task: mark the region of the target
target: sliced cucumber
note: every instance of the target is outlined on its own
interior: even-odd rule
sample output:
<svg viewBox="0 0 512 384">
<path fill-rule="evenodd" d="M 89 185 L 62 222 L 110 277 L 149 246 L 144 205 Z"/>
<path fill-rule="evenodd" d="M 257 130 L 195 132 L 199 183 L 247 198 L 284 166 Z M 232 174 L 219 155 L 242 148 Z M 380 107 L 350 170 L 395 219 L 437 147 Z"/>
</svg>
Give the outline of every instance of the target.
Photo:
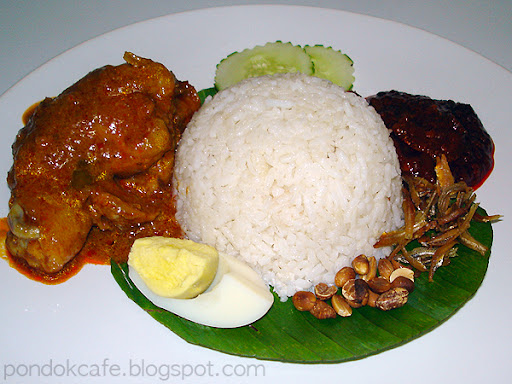
<svg viewBox="0 0 512 384">
<path fill-rule="evenodd" d="M 355 79 L 353 61 L 345 54 L 332 48 L 319 45 L 303 47 L 279 41 L 233 53 L 221 61 L 216 67 L 215 88 L 220 91 L 246 78 L 279 73 L 300 72 L 329 80 L 347 90 L 351 90 Z"/>
<path fill-rule="evenodd" d="M 314 46 L 305 46 L 304 49 L 306 53 L 310 56 L 314 66 L 314 71 L 313 75 L 322 78 L 326 79 L 342 87 L 346 90 L 351 90 L 355 79 L 354 74 L 353 62 L 348 56 L 340 51 L 335 50 L 331 47 L 325 47 L 321 45 L 316 45 Z"/>
<path fill-rule="evenodd" d="M 216 66 L 215 87 L 219 90 L 226 88 L 246 78 L 278 73 L 301 72 L 310 75 L 313 73 L 313 64 L 310 57 L 301 47 L 278 41 L 255 47 L 251 49 L 246 49 L 240 52 L 235 52 L 224 59 Z"/>
</svg>

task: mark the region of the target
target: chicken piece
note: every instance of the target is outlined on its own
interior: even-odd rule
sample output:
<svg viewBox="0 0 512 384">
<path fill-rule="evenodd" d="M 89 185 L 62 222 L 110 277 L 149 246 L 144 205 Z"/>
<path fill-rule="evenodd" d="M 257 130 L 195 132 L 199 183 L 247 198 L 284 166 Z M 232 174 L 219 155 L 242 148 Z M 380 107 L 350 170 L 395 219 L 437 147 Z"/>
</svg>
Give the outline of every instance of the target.
<svg viewBox="0 0 512 384">
<path fill-rule="evenodd" d="M 19 133 L 13 146 L 14 163 L 8 175 L 8 184 L 11 190 L 8 220 L 10 231 L 5 245 L 14 258 L 22 259 L 31 267 L 49 274 L 57 272 L 69 261 L 78 254 L 88 240 L 91 229 L 106 233 L 110 243 L 114 242 L 113 237 L 140 232 L 140 228 L 146 228 L 144 233 L 151 232 L 154 223 L 160 223 L 158 231 L 165 231 L 165 225 L 175 225 L 169 214 L 169 202 L 172 198 L 171 182 L 175 148 L 186 125 L 200 105 L 196 90 L 186 82 L 177 81 L 174 75 L 161 64 L 139 57 L 127 52 L 124 56 L 126 63 L 116 66 L 107 66 L 94 70 L 55 98 L 47 98 L 41 102 Z"/>
</svg>

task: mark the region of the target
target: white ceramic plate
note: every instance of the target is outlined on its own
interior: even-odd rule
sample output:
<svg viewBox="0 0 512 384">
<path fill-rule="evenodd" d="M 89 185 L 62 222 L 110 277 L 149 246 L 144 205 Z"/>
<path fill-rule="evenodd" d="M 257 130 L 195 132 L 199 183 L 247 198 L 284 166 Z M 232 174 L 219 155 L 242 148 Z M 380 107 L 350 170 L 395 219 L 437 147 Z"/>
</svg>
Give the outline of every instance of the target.
<svg viewBox="0 0 512 384">
<path fill-rule="evenodd" d="M 344 380 L 387 381 L 400 378 L 422 382 L 460 382 L 485 377 L 490 380 L 504 377 L 508 370 L 508 358 L 511 354 L 512 329 L 509 325 L 511 315 L 507 286 L 512 268 L 508 239 L 512 229 L 507 219 L 512 216 L 511 204 L 507 200 L 511 187 L 510 171 L 512 140 L 510 126 L 512 111 L 509 104 L 512 74 L 475 53 L 428 33 L 389 21 L 343 12 L 316 8 L 273 6 L 249 6 L 210 9 L 172 15 L 136 24 L 98 37 L 62 54 L 36 70 L 4 94 L 0 100 L 1 131 L 0 172 L 5 175 L 11 164 L 10 146 L 21 124 L 21 115 L 28 106 L 46 96 L 54 96 L 94 68 L 107 64 L 120 64 L 125 50 L 162 62 L 181 79 L 188 80 L 199 89 L 212 86 L 215 66 L 224 57 L 234 51 L 275 40 L 290 41 L 297 44 L 318 44 L 331 45 L 348 53 L 355 62 L 356 76 L 355 90 L 364 96 L 383 90 L 394 89 L 471 103 L 496 143 L 495 170 L 484 186 L 478 191 L 478 199 L 489 212 L 505 214 L 505 221 L 494 225 L 495 240 L 487 276 L 476 296 L 450 320 L 429 334 L 401 347 L 363 360 L 337 365 L 299 365 L 260 361 L 230 356 L 187 344 L 154 320 L 128 299 L 112 278 L 108 266 L 88 266 L 68 282 L 57 286 L 43 286 L 22 276 L 0 261 L 1 299 L 0 374 L 6 382 L 81 382 L 94 378 L 94 383 L 191 382 L 234 382 L 281 381 L 309 382 L 330 377 Z M 1 215 L 6 216 L 9 192 L 5 183 L 0 183 Z"/>
</svg>

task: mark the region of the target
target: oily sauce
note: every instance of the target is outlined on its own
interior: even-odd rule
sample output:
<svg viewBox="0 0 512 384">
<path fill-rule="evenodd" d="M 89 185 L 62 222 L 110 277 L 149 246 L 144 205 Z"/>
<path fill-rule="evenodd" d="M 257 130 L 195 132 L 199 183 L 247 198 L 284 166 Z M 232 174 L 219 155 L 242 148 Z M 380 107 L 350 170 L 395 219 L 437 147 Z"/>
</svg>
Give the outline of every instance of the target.
<svg viewBox="0 0 512 384">
<path fill-rule="evenodd" d="M 23 126 L 27 125 L 28 121 L 35 111 L 35 110 L 39 105 L 42 102 L 40 101 L 35 103 L 28 108 L 26 110 L 23 114 L 22 116 L 22 120 Z"/>
</svg>

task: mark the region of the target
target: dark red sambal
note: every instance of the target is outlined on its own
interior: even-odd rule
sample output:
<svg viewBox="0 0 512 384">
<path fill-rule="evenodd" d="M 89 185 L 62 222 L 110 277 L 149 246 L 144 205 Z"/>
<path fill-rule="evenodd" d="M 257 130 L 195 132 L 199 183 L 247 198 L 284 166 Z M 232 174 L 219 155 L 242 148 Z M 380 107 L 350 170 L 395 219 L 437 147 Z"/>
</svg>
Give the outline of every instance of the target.
<svg viewBox="0 0 512 384">
<path fill-rule="evenodd" d="M 456 181 L 465 181 L 467 185 L 476 190 L 488 177 L 494 167 L 494 143 L 476 114 L 471 105 L 456 102 L 449 100 L 437 100 L 424 96 L 410 94 L 393 90 L 378 93 L 372 96 L 367 97 L 368 102 L 372 105 L 381 116 L 387 128 L 392 131 L 391 136 L 394 142 L 398 155 L 402 173 L 422 177 L 430 181 L 435 182 L 435 171 L 436 157 L 445 154 Z"/>
</svg>

